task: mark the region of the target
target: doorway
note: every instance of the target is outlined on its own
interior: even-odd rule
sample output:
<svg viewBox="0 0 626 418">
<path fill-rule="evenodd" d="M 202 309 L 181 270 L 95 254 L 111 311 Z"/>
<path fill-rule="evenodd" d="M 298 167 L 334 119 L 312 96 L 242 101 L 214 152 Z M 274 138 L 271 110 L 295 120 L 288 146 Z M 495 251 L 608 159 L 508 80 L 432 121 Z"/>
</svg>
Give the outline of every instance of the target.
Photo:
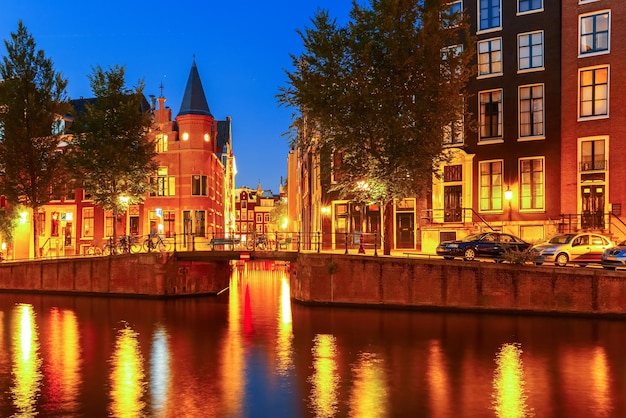
<svg viewBox="0 0 626 418">
<path fill-rule="evenodd" d="M 415 248 L 414 237 L 414 213 L 404 213 L 398 212 L 400 213 L 396 213 L 396 248 Z"/>
<path fill-rule="evenodd" d="M 582 199 L 581 214 L 581 227 L 584 229 L 599 229 L 604 228 L 604 214 L 605 192 L 605 185 L 582 185 L 581 190 Z"/>
</svg>

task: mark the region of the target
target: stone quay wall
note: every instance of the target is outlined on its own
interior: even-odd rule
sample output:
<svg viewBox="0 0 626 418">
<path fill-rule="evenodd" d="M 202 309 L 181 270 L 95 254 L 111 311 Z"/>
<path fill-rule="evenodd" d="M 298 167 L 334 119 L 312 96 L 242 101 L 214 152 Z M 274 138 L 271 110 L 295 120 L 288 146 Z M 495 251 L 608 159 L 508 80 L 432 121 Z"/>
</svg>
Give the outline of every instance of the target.
<svg viewBox="0 0 626 418">
<path fill-rule="evenodd" d="M 179 261 L 170 253 L 146 253 L 144 254 L 121 255 L 102 257 L 83 257 L 51 259 L 22 262 L 0 262 L 0 290 L 54 293 L 116 295 L 123 296 L 168 297 L 190 295 L 215 295 L 228 287 L 230 275 L 229 261 L 225 260 L 197 261 Z"/>
<path fill-rule="evenodd" d="M 456 261 L 421 258 L 358 257 L 329 254 L 302 254 L 298 258 L 298 264 L 291 278 L 291 295 L 293 300 L 307 304 L 334 305 L 358 305 L 362 306 L 441 310 L 490 311 L 517 313 L 558 314 L 592 316 L 600 315 L 626 317 L 626 275 L 597 268 L 569 268 Z"/>
</svg>

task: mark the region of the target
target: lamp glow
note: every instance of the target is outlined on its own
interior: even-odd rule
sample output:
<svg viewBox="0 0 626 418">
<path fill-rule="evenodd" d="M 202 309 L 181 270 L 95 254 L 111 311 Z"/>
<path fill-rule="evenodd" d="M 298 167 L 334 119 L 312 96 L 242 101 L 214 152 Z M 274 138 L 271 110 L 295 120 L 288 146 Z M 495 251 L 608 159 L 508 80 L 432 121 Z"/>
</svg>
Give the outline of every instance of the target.
<svg viewBox="0 0 626 418">
<path fill-rule="evenodd" d="M 507 189 L 504 193 L 505 200 L 510 202 L 511 201 L 513 196 L 513 192 L 509 189 Z"/>
</svg>

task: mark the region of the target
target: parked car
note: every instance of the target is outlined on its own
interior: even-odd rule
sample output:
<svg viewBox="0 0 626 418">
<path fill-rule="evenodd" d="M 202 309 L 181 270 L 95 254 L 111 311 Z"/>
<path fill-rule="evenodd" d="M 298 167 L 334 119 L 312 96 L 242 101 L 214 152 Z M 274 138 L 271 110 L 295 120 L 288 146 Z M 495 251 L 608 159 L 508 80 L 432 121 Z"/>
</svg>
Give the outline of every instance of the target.
<svg viewBox="0 0 626 418">
<path fill-rule="evenodd" d="M 626 268 L 626 240 L 617 244 L 617 246 L 606 249 L 603 253 L 601 258 L 602 266 L 607 269 L 615 269 L 619 267 L 623 267 Z"/>
<path fill-rule="evenodd" d="M 576 234 L 560 234 L 553 237 L 546 242 L 533 246 L 532 250 L 534 253 L 534 261 L 537 266 L 548 262 L 553 263 L 558 266 L 565 266 L 569 263 L 575 264 L 583 266 L 592 263 L 601 263 L 601 258 L 604 251 L 614 245 L 608 237 L 594 233 L 585 232 Z"/>
<path fill-rule="evenodd" d="M 456 257 L 462 257 L 465 261 L 470 261 L 476 258 L 486 258 L 501 261 L 504 253 L 508 250 L 523 251 L 531 247 L 531 244 L 524 241 L 520 238 L 510 234 L 497 232 L 488 232 L 469 235 L 460 240 L 441 242 L 436 249 L 436 253 L 446 259 L 452 259 Z"/>
</svg>

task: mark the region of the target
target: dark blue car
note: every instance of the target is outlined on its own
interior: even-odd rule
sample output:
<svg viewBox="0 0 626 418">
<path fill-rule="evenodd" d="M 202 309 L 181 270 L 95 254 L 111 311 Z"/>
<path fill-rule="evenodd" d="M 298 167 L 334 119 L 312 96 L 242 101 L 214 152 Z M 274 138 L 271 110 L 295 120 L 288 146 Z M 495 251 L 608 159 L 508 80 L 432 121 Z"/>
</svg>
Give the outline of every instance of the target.
<svg viewBox="0 0 626 418">
<path fill-rule="evenodd" d="M 452 259 L 456 257 L 462 257 L 465 261 L 470 261 L 476 258 L 488 258 L 497 261 L 501 261 L 503 255 L 507 250 L 516 251 L 524 251 L 532 245 L 511 234 L 496 232 L 488 232 L 469 235 L 460 240 L 441 242 L 436 249 L 436 253 L 446 259 Z"/>
</svg>

